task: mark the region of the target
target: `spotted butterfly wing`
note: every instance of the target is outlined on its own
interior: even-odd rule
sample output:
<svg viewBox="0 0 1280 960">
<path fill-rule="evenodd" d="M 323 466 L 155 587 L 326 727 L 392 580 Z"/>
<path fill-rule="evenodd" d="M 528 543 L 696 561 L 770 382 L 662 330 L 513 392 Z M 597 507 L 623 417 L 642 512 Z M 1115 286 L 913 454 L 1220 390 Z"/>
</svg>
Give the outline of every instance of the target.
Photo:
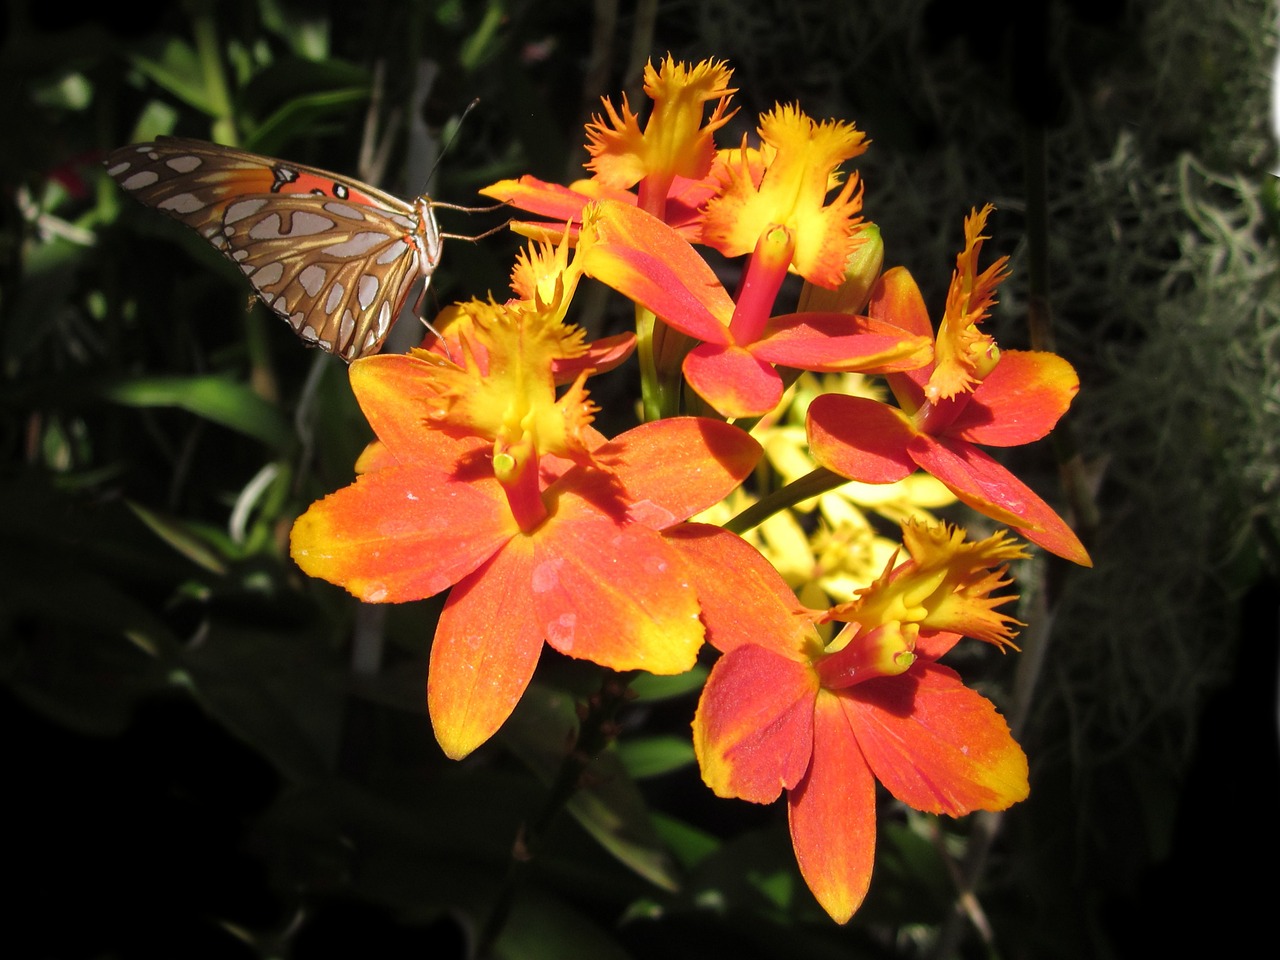
<svg viewBox="0 0 1280 960">
<path fill-rule="evenodd" d="M 138 200 L 190 226 L 240 267 L 264 303 L 290 324 L 302 339 L 349 361 L 378 351 L 419 276 L 429 281 L 441 258 L 442 238 L 428 197 L 407 203 L 370 186 L 325 171 L 192 139 L 162 138 L 158 141 L 118 148 L 104 161 L 110 175 Z"/>
</svg>

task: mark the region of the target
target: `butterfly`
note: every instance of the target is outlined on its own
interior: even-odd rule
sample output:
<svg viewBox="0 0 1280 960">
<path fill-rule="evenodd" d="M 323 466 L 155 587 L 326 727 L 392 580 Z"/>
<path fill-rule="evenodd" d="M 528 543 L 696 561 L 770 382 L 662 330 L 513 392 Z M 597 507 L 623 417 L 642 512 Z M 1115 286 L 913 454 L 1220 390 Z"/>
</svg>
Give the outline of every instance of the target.
<svg viewBox="0 0 1280 960">
<path fill-rule="evenodd" d="M 154 142 L 131 145 L 111 151 L 104 162 L 110 176 L 139 201 L 191 227 L 240 267 L 260 298 L 305 341 L 349 361 L 377 352 L 418 278 L 429 282 L 441 259 L 443 239 L 432 208 L 443 205 L 422 196 L 409 203 L 356 180 L 330 172 L 193 139 L 163 137 Z"/>
</svg>

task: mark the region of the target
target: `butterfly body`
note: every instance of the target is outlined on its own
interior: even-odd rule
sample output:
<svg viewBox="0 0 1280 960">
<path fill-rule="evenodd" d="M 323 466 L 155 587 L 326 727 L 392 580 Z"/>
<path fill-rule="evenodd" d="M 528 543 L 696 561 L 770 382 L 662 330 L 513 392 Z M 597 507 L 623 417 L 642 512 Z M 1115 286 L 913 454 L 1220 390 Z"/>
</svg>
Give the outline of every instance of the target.
<svg viewBox="0 0 1280 960">
<path fill-rule="evenodd" d="M 371 186 L 321 170 L 192 139 L 164 138 L 117 149 L 104 161 L 110 175 L 135 198 L 191 227 L 239 266 L 265 304 L 288 322 L 303 340 L 350 361 L 378 351 L 419 277 L 429 281 L 441 258 L 442 238 L 429 198 L 422 196 L 410 204 Z"/>
</svg>

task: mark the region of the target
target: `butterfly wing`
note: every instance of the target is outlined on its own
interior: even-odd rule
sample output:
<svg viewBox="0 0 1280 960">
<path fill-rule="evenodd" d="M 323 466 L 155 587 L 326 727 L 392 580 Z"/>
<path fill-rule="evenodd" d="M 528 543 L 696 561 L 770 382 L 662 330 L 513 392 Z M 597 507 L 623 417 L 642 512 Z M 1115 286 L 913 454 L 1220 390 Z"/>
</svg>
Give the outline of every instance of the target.
<svg viewBox="0 0 1280 960">
<path fill-rule="evenodd" d="M 310 195 L 256 196 L 233 201 L 223 214 L 222 229 L 229 257 L 240 266 L 263 300 L 306 341 L 350 360 L 377 351 L 419 274 L 411 239 L 414 223 L 402 214 L 389 214 L 364 205 Z"/>
<path fill-rule="evenodd" d="M 112 151 L 105 162 L 111 176 L 140 201 L 188 225 L 239 265 L 265 303 L 291 324 L 303 339 L 350 360 L 377 351 L 418 276 L 429 279 L 440 259 L 441 239 L 428 199 L 420 198 L 411 205 L 370 186 L 325 171 L 191 139 L 165 138 Z"/>
</svg>

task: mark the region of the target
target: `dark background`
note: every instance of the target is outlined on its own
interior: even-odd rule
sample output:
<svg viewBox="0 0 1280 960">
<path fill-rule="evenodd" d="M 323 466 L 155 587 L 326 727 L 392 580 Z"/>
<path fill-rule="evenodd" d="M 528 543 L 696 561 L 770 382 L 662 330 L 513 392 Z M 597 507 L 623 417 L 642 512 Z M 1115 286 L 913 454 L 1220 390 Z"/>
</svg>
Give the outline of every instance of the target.
<svg viewBox="0 0 1280 960">
<path fill-rule="evenodd" d="M 686 761 L 639 780 L 640 816 L 671 852 L 682 890 L 664 891 L 597 843 L 587 814 L 563 817 L 520 887 L 500 956 L 935 956 L 1068 957 L 1142 956 L 1201 932 L 1230 950 L 1242 924 L 1266 921 L 1277 895 L 1277 561 L 1280 449 L 1275 148 L 1268 120 L 1277 8 L 1261 0 L 1033 3 L 1010 17 L 1004 5 L 931 2 L 550 2 L 312 4 L 237 2 L 99 6 L 81 14 L 50 4 L 7 2 L 0 25 L 0 360 L 0 665 L 8 898 L 3 953 L 29 958 L 461 956 L 494 902 L 518 830 L 545 793 L 538 732 L 555 698 L 536 692 L 507 735 L 459 765 L 439 756 L 421 702 L 434 602 L 372 612 L 300 574 L 286 556 L 289 523 L 310 501 L 346 483 L 368 434 L 336 362 L 302 349 L 214 252 L 163 219 L 123 199 L 97 166 L 107 149 L 161 132 L 202 137 L 361 176 L 408 197 L 420 190 L 466 103 L 481 98 L 429 182 L 432 195 L 466 205 L 484 183 L 526 172 L 561 182 L 581 174 L 581 125 L 604 95 L 627 89 L 639 108 L 638 67 L 647 57 L 726 58 L 740 89 L 730 143 L 777 101 L 857 123 L 874 142 L 859 164 L 890 263 L 909 265 L 937 312 L 969 208 L 995 202 L 990 253 L 1010 253 L 1014 270 L 992 322 L 1002 346 L 1025 346 L 1031 298 L 1046 298 L 1059 351 L 1081 372 L 1082 394 L 1055 441 L 1019 453 L 1010 466 L 1058 503 L 1057 459 L 1073 463 L 1098 516 L 1082 518 L 1097 565 L 1091 572 L 1035 564 L 1020 573 L 1029 638 L 1043 658 L 1032 698 L 1017 700 L 1017 657 L 973 663 L 996 702 L 1027 714 L 1021 740 L 1032 762 L 1032 797 L 1006 816 L 976 896 L 988 925 L 953 922 L 947 865 L 972 830 L 969 822 L 930 824 L 887 803 L 871 897 L 846 930 L 831 926 L 794 875 L 781 810 L 714 800 Z M 431 288 L 434 303 L 504 290 L 515 241 L 501 236 L 477 245 L 452 242 Z M 623 735 L 686 737 L 696 692 L 636 703 Z M 622 328 L 626 315 L 585 293 L 573 318 L 598 333 Z M 538 690 L 584 690 L 576 667 L 547 658 Z M 359 159 L 369 120 L 392 147 L 381 170 Z M 592 395 L 609 409 L 625 409 L 635 380 L 621 375 Z M 354 673 L 351 652 L 373 635 L 381 645 L 376 676 Z M 446 230 L 477 233 L 495 220 L 446 214 Z"/>
</svg>

